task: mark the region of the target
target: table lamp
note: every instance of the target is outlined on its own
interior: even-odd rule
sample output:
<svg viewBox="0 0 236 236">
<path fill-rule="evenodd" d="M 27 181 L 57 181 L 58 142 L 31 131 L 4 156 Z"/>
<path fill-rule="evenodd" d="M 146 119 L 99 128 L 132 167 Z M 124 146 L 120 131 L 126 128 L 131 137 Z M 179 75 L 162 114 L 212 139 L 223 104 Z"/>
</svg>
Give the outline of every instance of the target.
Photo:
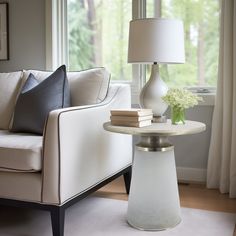
<svg viewBox="0 0 236 236">
<path fill-rule="evenodd" d="M 168 88 L 166 84 L 161 79 L 159 73 L 159 64 L 176 64 L 185 62 L 184 37 L 183 24 L 180 20 L 157 18 L 146 18 L 142 19 L 138 19 L 130 21 L 129 36 L 128 63 L 143 63 L 147 64 L 152 63 L 152 67 L 150 79 L 148 81 L 142 89 L 140 95 L 140 104 L 141 108 L 145 108 L 152 109 L 154 117 L 153 122 L 166 122 L 166 118 L 162 115 L 166 110 L 168 106 L 162 99 L 162 96 L 166 95 Z"/>
</svg>

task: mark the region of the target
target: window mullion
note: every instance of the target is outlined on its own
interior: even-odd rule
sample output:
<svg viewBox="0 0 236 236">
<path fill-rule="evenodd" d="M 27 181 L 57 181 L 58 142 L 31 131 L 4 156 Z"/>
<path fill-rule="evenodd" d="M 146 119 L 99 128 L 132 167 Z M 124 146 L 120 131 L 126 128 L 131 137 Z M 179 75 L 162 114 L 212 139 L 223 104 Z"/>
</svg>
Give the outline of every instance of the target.
<svg viewBox="0 0 236 236">
<path fill-rule="evenodd" d="M 60 22 L 61 24 L 61 36 L 60 34 L 61 40 L 61 45 L 60 45 L 62 49 L 61 62 L 60 64 L 68 64 L 68 38 L 67 21 L 67 0 L 61 0 L 61 16 L 62 21 Z"/>
<path fill-rule="evenodd" d="M 132 90 L 132 103 L 133 103 L 137 104 L 139 101 L 138 97 L 141 89 L 145 83 L 146 79 L 146 69 L 145 65 L 141 64 L 133 64 L 132 67 L 132 82 L 131 86 Z M 146 0 L 132 0 L 132 19 L 146 18 Z"/>
<path fill-rule="evenodd" d="M 67 0 L 47 0 L 46 3 L 46 70 L 54 70 L 62 64 L 67 64 L 68 59 L 67 46 Z"/>
<path fill-rule="evenodd" d="M 162 13 L 161 15 L 161 1 L 163 0 L 154 0 L 154 17 L 158 18 L 161 17 Z"/>
<path fill-rule="evenodd" d="M 46 46 L 45 48 L 46 52 L 45 51 L 46 59 L 46 65 L 45 63 L 46 70 L 51 70 L 53 67 L 53 30 L 52 32 L 53 28 L 53 0 L 47 0 L 49 1 L 45 1 L 45 26 Z"/>
</svg>

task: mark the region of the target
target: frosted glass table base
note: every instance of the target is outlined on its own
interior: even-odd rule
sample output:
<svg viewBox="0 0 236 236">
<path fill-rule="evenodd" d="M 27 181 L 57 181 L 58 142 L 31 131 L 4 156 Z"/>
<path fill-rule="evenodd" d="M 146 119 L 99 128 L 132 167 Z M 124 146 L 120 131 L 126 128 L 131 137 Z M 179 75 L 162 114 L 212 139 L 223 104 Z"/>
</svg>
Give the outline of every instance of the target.
<svg viewBox="0 0 236 236">
<path fill-rule="evenodd" d="M 178 190 L 176 172 L 174 153 L 174 150 L 160 151 L 141 151 L 136 147 L 132 170 L 131 188 L 129 196 L 127 220 L 130 225 L 136 228 L 144 230 L 161 230 L 174 227 L 181 221 L 180 212 L 180 207 Z"/>
<path fill-rule="evenodd" d="M 141 140 L 136 146 L 132 169 L 132 174 L 130 192 L 129 197 L 127 219 L 130 225 L 136 228 L 146 230 L 162 230 L 176 226 L 181 221 L 179 197 L 177 182 L 175 162 L 173 145 L 169 142 L 168 137 L 179 135 L 194 134 L 202 132 L 206 129 L 206 125 L 200 122 L 192 121 L 186 121 L 184 125 L 172 125 L 171 120 L 167 120 L 167 123 L 154 123 L 150 126 L 139 128 L 135 127 L 115 126 L 108 122 L 104 124 L 104 129 L 111 132 L 141 136 Z"/>
</svg>

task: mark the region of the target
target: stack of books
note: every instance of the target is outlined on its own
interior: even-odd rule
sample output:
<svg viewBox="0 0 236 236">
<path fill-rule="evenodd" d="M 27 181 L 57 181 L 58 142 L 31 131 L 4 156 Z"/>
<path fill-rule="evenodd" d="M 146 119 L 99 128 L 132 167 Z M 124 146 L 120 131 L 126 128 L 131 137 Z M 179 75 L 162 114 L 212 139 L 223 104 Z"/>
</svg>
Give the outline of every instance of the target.
<svg viewBox="0 0 236 236">
<path fill-rule="evenodd" d="M 111 118 L 111 124 L 114 125 L 122 126 L 137 127 L 142 127 L 151 125 L 153 117 L 153 113 L 151 109 L 116 109 L 110 111 L 111 113 L 110 120 Z"/>
</svg>

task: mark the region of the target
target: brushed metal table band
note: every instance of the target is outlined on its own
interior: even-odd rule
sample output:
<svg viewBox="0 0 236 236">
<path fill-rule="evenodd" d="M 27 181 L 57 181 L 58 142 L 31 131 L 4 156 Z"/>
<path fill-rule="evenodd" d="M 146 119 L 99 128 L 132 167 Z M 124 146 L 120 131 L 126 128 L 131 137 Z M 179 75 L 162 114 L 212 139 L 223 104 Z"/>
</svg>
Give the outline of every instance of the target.
<svg viewBox="0 0 236 236">
<path fill-rule="evenodd" d="M 137 144 L 136 145 L 137 150 L 149 152 L 162 152 L 169 151 L 174 149 L 174 147 L 169 141 L 167 137 L 153 136 L 141 136 L 141 141 Z"/>
<path fill-rule="evenodd" d="M 153 116 L 152 122 L 155 123 L 166 123 L 167 121 L 167 120 L 166 116 Z"/>
</svg>

